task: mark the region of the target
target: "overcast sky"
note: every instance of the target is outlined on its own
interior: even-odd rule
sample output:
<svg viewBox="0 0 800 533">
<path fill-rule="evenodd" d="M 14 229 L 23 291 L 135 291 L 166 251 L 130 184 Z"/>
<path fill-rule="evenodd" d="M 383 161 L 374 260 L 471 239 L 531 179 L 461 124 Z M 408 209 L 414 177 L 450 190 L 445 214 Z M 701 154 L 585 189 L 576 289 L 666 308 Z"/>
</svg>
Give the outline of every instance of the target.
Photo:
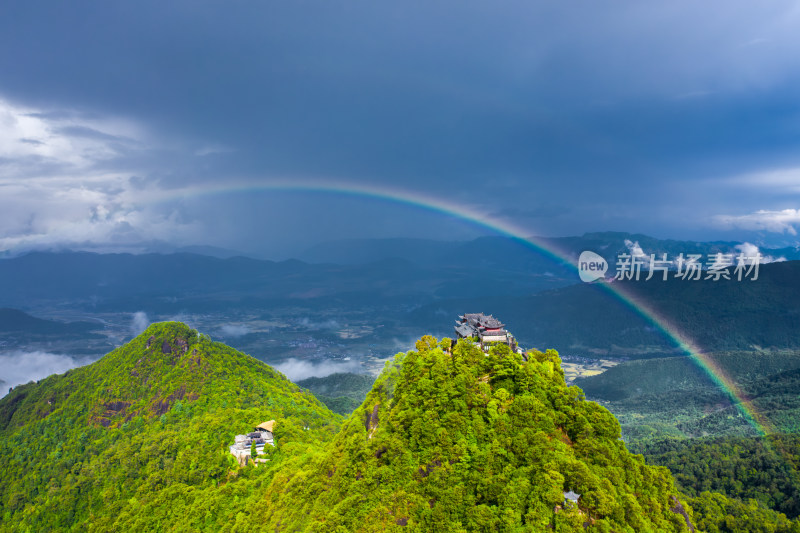
<svg viewBox="0 0 800 533">
<path fill-rule="evenodd" d="M 606 230 L 641 232 L 660 237 L 704 239 L 731 238 L 796 241 L 800 220 L 800 11 L 798 2 L 691 1 L 643 2 L 428 1 L 424 2 L 300 1 L 142 2 L 5 2 L 0 9 L 0 251 L 76 245 L 123 250 L 158 241 L 178 245 L 207 244 L 278 257 L 319 241 L 347 237 L 414 236 L 464 239 L 486 232 L 479 227 L 417 208 L 375 199 L 319 192 L 275 190 L 182 196 L 181 191 L 249 184 L 298 183 L 381 187 L 437 198 L 512 222 L 531 234 L 554 236 Z"/>
</svg>

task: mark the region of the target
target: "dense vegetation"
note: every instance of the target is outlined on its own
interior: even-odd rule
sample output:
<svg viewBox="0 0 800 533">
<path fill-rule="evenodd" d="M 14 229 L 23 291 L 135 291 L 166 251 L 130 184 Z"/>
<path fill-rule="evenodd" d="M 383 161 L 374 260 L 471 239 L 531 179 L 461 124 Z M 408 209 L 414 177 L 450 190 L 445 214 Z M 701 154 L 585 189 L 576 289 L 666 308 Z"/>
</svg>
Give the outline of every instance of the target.
<svg viewBox="0 0 800 533">
<path fill-rule="evenodd" d="M 282 462 L 299 458 L 336 432 L 340 420 L 316 399 L 261 362 L 219 344 L 177 322 L 152 325 L 142 335 L 93 364 L 32 384 L 16 387 L 0 404 L 0 531 L 42 531 L 50 529 L 82 531 L 149 531 L 167 527 L 177 530 L 220 530 L 240 523 L 249 525 L 246 506 Z M 235 436 L 268 419 L 275 419 L 278 445 L 267 465 L 239 470 L 227 448 Z"/>
<path fill-rule="evenodd" d="M 313 377 L 295 382 L 300 386 L 308 389 L 333 412 L 343 415 L 348 415 L 361 405 L 375 380 L 374 376 L 361 374 L 347 373 L 336 373 L 323 377 Z"/>
<path fill-rule="evenodd" d="M 766 508 L 754 499 L 746 502 L 729 498 L 719 493 L 703 492 L 699 497 L 688 499 L 694 510 L 695 525 L 698 531 L 709 533 L 800 533 L 800 522 L 789 520 L 785 515 Z"/>
<path fill-rule="evenodd" d="M 738 436 L 755 436 L 755 431 L 741 415 L 729 396 L 717 387 L 695 362 L 686 357 L 626 361 L 599 375 L 575 380 L 575 384 L 581 387 L 590 399 L 601 402 L 619 419 L 625 439 L 631 445 L 667 437 Z M 709 354 L 731 377 L 759 410 L 782 432 L 792 433 L 800 431 L 800 353 L 793 351 L 770 352 L 720 352 Z"/>
<path fill-rule="evenodd" d="M 294 469 L 284 469 L 274 479 L 269 492 L 269 505 L 263 507 L 260 519 L 271 529 L 338 531 L 384 531 L 405 527 L 419 531 L 541 531 L 552 527 L 557 531 L 685 531 L 691 510 L 682 506 L 667 469 L 646 466 L 642 458 L 629 453 L 619 437 L 619 425 L 606 409 L 585 400 L 579 388 L 566 386 L 556 352 L 531 352 L 527 361 L 504 346 L 493 347 L 489 357 L 469 342 L 460 342 L 450 352 L 450 341 L 424 337 L 413 352 L 398 355 L 383 371 L 363 405 L 352 414 L 325 453 Z M 582 495 L 576 505 L 565 502 L 564 493 L 570 489 Z"/>
<path fill-rule="evenodd" d="M 669 467 L 682 491 L 686 494 L 695 497 L 706 491 L 719 492 L 743 501 L 753 499 L 792 518 L 800 516 L 800 474 L 797 469 L 800 464 L 800 435 L 774 435 L 769 437 L 757 438 L 729 437 L 725 438 L 681 440 L 663 440 L 649 444 L 641 449 L 649 463 Z"/>
</svg>

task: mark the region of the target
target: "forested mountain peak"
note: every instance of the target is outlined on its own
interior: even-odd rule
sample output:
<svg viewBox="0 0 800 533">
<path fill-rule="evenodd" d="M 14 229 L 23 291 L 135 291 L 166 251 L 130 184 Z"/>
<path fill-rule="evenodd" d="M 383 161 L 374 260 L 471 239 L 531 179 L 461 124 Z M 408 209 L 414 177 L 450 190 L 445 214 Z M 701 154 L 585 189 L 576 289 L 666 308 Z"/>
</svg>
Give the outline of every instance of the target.
<svg viewBox="0 0 800 533">
<path fill-rule="evenodd" d="M 133 340 L 90 365 L 14 388 L 0 403 L 0 531 L 65 529 L 107 531 L 151 530 L 180 522 L 193 525 L 188 528 L 217 530 L 232 523 L 249 500 L 230 495 L 248 495 L 285 461 L 317 448 L 335 434 L 341 420 L 314 397 L 265 364 L 202 335 L 179 322 L 156 323 Z M 264 420 L 275 420 L 276 447 L 267 464 L 258 469 L 240 471 L 228 448 L 236 434 L 245 433 Z M 214 515 L 206 514 L 210 505 Z"/>
<path fill-rule="evenodd" d="M 688 531 L 691 511 L 681 503 L 668 470 L 646 465 L 641 456 L 630 454 L 621 440 L 619 424 L 609 412 L 597 404 L 586 401 L 579 388 L 566 386 L 556 351 L 532 351 L 525 357 L 499 345 L 487 354 L 467 340 L 451 346 L 451 341 L 425 336 L 417 344 L 415 349 L 389 362 L 361 407 L 354 412 L 326 450 L 308 463 L 282 471 L 273 481 L 268 502 L 261 510 L 260 521 L 283 530 L 370 531 L 396 530 L 437 531 Z M 576 504 L 568 500 L 569 491 L 580 495 Z"/>
<path fill-rule="evenodd" d="M 253 380 L 266 380 L 283 393 L 302 395 L 301 391 L 283 376 L 259 361 L 218 343 L 179 322 L 155 323 L 124 346 L 112 351 L 93 364 L 46 378 L 39 383 L 20 386 L 12 391 L 0 409 L 0 428 L 19 426 L 63 410 L 77 415 L 86 414 L 88 424 L 115 427 L 138 416 L 149 417 L 163 415 L 179 402 L 188 405 L 202 397 L 202 403 L 217 402 L 228 396 L 240 398 L 244 402 L 259 395 L 253 391 Z M 307 394 L 310 402 L 316 400 Z"/>
</svg>

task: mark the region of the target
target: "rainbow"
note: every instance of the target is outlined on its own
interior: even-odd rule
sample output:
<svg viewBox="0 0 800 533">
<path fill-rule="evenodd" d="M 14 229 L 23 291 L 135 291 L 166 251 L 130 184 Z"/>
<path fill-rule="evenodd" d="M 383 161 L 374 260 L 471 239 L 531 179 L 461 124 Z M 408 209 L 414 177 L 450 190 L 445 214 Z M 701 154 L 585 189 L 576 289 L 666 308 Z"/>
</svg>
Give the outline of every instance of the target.
<svg viewBox="0 0 800 533">
<path fill-rule="evenodd" d="M 551 243 L 539 238 L 527 235 L 523 228 L 485 213 L 479 209 L 390 187 L 315 180 L 293 180 L 263 182 L 244 182 L 235 184 L 194 186 L 146 193 L 140 195 L 135 202 L 159 202 L 216 195 L 274 191 L 327 193 L 375 199 L 431 211 L 469 222 L 520 242 L 555 261 L 570 266 L 577 271 L 575 260 Z M 776 432 L 773 425 L 754 405 L 752 401 L 720 365 L 651 306 L 627 290 L 623 284 L 608 282 L 595 282 L 604 290 L 619 300 L 672 341 L 683 352 L 730 398 L 741 414 L 761 437 Z"/>
</svg>

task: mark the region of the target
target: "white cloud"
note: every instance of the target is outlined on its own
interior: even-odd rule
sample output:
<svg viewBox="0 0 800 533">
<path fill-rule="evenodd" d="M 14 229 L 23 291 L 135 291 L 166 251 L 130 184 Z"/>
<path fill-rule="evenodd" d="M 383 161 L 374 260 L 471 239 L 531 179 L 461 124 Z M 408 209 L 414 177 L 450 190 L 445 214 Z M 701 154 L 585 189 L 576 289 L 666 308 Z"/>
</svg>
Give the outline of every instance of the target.
<svg viewBox="0 0 800 533">
<path fill-rule="evenodd" d="M 745 256 L 754 256 L 759 253 L 759 247 L 749 242 L 745 242 L 734 247 Z"/>
<path fill-rule="evenodd" d="M 149 326 L 150 322 L 146 313 L 142 311 L 134 313 L 131 324 L 131 331 L 134 336 L 138 336 L 140 334 Z"/>
<path fill-rule="evenodd" d="M 338 362 L 334 361 L 328 361 L 317 363 L 295 359 L 289 359 L 284 362 L 277 365 L 273 365 L 275 369 L 283 373 L 292 381 L 297 381 L 312 377 L 324 377 L 334 373 L 358 372 L 362 370 L 360 364 L 355 361 Z"/>
<path fill-rule="evenodd" d="M 0 98 L 0 156 L 4 161 L 4 167 L 20 172 L 33 163 L 37 169 L 45 167 L 67 169 L 74 172 L 87 169 L 99 162 L 119 156 L 124 147 L 138 144 L 137 138 L 143 133 L 134 122 L 120 119 L 91 117 L 75 112 L 44 113 L 40 110 L 14 105 Z"/>
<path fill-rule="evenodd" d="M 226 337 L 240 337 L 250 333 L 250 329 L 246 325 L 240 324 L 225 324 L 220 329 L 222 334 Z"/>
<path fill-rule="evenodd" d="M 628 239 L 625 239 L 624 242 L 625 245 L 628 249 L 632 257 L 645 257 L 646 255 L 641 247 L 638 242 L 639 241 L 634 242 Z"/>
<path fill-rule="evenodd" d="M 39 380 L 52 374 L 59 374 L 73 368 L 91 363 L 92 359 L 75 359 L 71 356 L 38 351 L 30 352 L 18 351 L 0 353 L 0 378 L 4 383 L 0 392 L 0 398 L 8 393 L 8 388 L 34 381 Z"/>
<path fill-rule="evenodd" d="M 175 207 L 147 201 L 159 184 L 136 176 L 141 166 L 146 166 L 162 148 L 155 145 L 143 128 L 133 121 L 112 117 L 99 117 L 68 110 L 50 111 L 16 105 L 0 98 L 0 250 L 20 252 L 30 249 L 71 246 L 75 248 L 112 244 L 120 248 L 137 245 L 144 241 L 161 240 L 179 244 L 189 242 L 201 232 L 199 222 L 184 222 Z"/>
<path fill-rule="evenodd" d="M 761 253 L 759 247 L 749 242 L 745 242 L 734 247 L 746 258 L 754 258 Z M 762 255 L 758 262 L 762 264 L 787 261 L 785 257 L 776 258 L 770 255 Z M 753 262 L 753 260 L 746 261 L 748 264 Z"/>
<path fill-rule="evenodd" d="M 745 215 L 718 215 L 713 218 L 714 223 L 718 226 L 724 229 L 739 229 L 757 231 L 764 231 L 776 233 L 788 234 L 794 236 L 798 234 L 796 226 L 800 223 L 800 209 L 785 209 L 780 211 L 772 210 L 761 210 Z"/>
</svg>

